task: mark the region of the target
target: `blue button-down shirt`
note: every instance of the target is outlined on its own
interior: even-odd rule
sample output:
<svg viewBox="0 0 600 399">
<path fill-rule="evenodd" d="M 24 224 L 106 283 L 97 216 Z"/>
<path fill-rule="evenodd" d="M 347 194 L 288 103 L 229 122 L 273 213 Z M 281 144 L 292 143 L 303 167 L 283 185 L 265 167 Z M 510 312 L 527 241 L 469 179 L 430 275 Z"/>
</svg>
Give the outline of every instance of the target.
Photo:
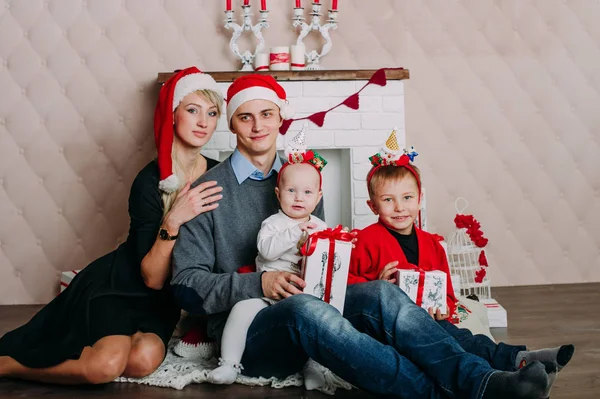
<svg viewBox="0 0 600 399">
<path fill-rule="evenodd" d="M 275 160 L 270 170 L 266 175 L 258 169 L 245 157 L 236 148 L 231 157 L 231 162 L 234 173 L 239 184 L 243 183 L 246 179 L 257 180 L 264 180 L 270 177 L 275 172 L 279 172 L 282 166 L 281 160 L 279 156 L 276 156 Z"/>
</svg>

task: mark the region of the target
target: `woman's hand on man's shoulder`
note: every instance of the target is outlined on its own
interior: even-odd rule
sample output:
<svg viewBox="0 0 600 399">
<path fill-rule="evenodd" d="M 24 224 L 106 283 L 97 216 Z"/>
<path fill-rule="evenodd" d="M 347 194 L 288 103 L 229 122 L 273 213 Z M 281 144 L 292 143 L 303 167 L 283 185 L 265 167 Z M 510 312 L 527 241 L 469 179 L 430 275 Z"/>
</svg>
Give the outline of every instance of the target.
<svg viewBox="0 0 600 399">
<path fill-rule="evenodd" d="M 178 230 L 180 226 L 202 213 L 214 210 L 219 206 L 218 202 L 222 197 L 222 187 L 217 185 L 217 181 L 206 181 L 193 188 L 190 188 L 191 184 L 189 181 L 178 194 L 176 199 L 171 209 L 165 218 L 165 224 L 174 230 Z"/>
</svg>

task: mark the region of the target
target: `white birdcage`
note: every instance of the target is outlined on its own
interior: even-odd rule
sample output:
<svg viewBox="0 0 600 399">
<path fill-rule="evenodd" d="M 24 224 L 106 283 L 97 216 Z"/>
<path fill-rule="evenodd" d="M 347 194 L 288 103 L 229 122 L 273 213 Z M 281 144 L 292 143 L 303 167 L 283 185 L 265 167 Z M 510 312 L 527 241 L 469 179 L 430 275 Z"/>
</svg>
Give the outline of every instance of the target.
<svg viewBox="0 0 600 399">
<path fill-rule="evenodd" d="M 483 249 L 476 246 L 467 233 L 467 228 L 459 228 L 451 234 L 447 244 L 449 265 L 451 274 L 460 275 L 461 295 L 468 296 L 475 293 L 479 299 L 486 299 L 491 298 L 491 293 L 490 280 L 487 272 L 481 283 L 475 282 L 476 274 L 482 267 L 479 262 L 479 258 Z M 456 199 L 455 204 L 457 214 L 463 214 L 468 205 L 467 199 L 461 197 Z"/>
</svg>

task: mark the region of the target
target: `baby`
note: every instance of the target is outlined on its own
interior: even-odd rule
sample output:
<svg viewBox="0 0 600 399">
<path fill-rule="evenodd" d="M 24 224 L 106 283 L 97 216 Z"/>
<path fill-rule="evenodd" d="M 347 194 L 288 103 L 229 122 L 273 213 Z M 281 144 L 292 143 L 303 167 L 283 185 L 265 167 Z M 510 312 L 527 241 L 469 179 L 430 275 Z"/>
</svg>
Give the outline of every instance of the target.
<svg viewBox="0 0 600 399">
<path fill-rule="evenodd" d="M 287 161 L 279 171 L 275 192 L 280 205 L 280 211 L 263 221 L 257 238 L 258 255 L 255 260 L 257 271 L 284 271 L 299 274 L 301 257 L 299 250 L 311 233 L 328 228 L 325 222 L 311 214 L 322 199 L 321 185 L 322 181 L 321 171 L 327 162 L 315 151 L 306 151 L 304 130 L 302 130 L 285 149 Z M 218 367 L 209 374 L 208 378 L 213 384 L 232 384 L 243 368 L 240 363 L 245 348 L 247 332 L 256 315 L 264 308 L 279 301 L 268 298 L 256 298 L 238 302 L 232 309 L 224 329 L 221 346 L 221 356 Z M 306 390 L 316 389 L 324 384 L 324 377 L 317 362 L 309 359 L 304 368 L 304 375 Z"/>
</svg>

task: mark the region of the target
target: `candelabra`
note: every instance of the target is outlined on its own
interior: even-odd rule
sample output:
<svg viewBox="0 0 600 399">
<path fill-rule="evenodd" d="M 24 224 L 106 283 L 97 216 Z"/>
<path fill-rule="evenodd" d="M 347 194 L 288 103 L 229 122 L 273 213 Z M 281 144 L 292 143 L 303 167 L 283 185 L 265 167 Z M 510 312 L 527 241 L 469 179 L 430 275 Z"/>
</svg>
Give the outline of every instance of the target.
<svg viewBox="0 0 600 399">
<path fill-rule="evenodd" d="M 234 10 L 229 10 L 225 11 L 226 15 L 225 23 L 224 27 L 233 31 L 230 43 L 230 47 L 232 51 L 241 61 L 243 65 L 241 71 L 253 71 L 254 69 L 252 65 L 256 54 L 263 50 L 265 42 L 261 32 L 263 28 L 268 28 L 269 24 L 267 20 L 268 13 L 269 11 L 265 9 L 260 9 L 260 17 L 258 23 L 252 26 L 252 17 L 250 5 L 242 5 L 243 15 L 243 24 L 240 25 L 234 21 Z M 237 44 L 237 41 L 244 31 L 252 31 L 258 42 L 253 53 L 247 50 L 243 53 L 241 53 Z"/>
<path fill-rule="evenodd" d="M 328 10 L 328 18 L 323 26 L 321 23 L 321 3 L 312 2 L 311 20 L 310 24 L 304 22 L 304 8 L 300 7 L 294 8 L 293 24 L 294 28 L 300 26 L 301 29 L 297 39 L 297 45 L 303 45 L 304 38 L 312 31 L 319 31 L 325 41 L 320 53 L 315 50 L 306 53 L 307 63 L 306 70 L 320 70 L 324 68 L 319 63 L 320 58 L 327 54 L 332 49 L 332 41 L 330 35 L 329 30 L 337 29 L 337 10 Z"/>
</svg>

